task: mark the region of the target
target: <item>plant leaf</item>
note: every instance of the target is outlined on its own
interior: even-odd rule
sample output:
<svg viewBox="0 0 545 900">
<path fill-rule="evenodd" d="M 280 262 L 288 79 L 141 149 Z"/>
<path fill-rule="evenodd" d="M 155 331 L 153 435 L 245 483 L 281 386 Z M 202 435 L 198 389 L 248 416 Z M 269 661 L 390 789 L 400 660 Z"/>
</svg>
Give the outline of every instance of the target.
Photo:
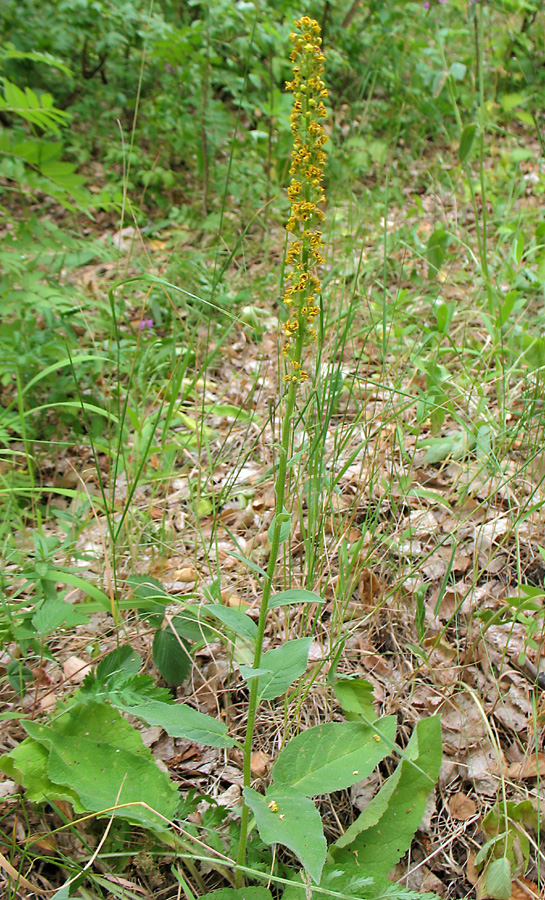
<svg viewBox="0 0 545 900">
<path fill-rule="evenodd" d="M 274 595 L 270 598 L 268 608 L 270 609 L 295 603 L 309 603 L 324 604 L 324 599 L 314 592 L 302 589 L 290 589 Z"/>
<path fill-rule="evenodd" d="M 314 804 L 310 799 L 288 785 L 271 785 L 264 796 L 247 787 L 243 792 L 245 801 L 254 813 L 261 838 L 268 844 L 281 843 L 294 852 L 314 881 L 319 882 L 327 851 L 320 815 Z"/>
<path fill-rule="evenodd" d="M 486 871 L 486 888 L 487 896 L 496 900 L 509 900 L 512 893 L 512 881 L 511 864 L 507 858 L 503 857 L 491 862 Z"/>
<path fill-rule="evenodd" d="M 421 821 L 429 794 L 438 777 L 442 756 L 440 717 L 436 716 L 420 721 L 415 728 L 399 765 L 361 814 L 334 846 L 334 850 L 349 847 L 348 851 L 340 856 L 334 852 L 334 857 L 340 864 L 355 853 L 359 864 L 369 874 L 386 876 L 410 846 L 413 837 Z"/>
<path fill-rule="evenodd" d="M 261 699 L 266 700 L 271 700 L 280 696 L 306 671 L 310 646 L 312 642 L 312 636 L 289 641 L 278 647 L 264 653 L 261 659 L 261 668 L 268 670 L 270 674 L 265 674 L 260 677 L 258 692 Z"/>
<path fill-rule="evenodd" d="M 142 742 L 140 734 L 125 721 L 116 710 L 106 704 L 90 703 L 76 706 L 49 727 L 26 721 L 25 727 L 31 737 L 48 750 L 47 775 L 55 785 L 66 785 L 75 793 L 86 810 L 109 813 L 160 831 L 165 830 L 175 813 L 178 803 L 177 789 L 157 766 L 154 757 Z M 118 804 L 132 804 L 121 808 Z M 104 731 L 97 730 L 102 723 Z"/>
<path fill-rule="evenodd" d="M 32 624 L 38 633 L 45 636 L 57 630 L 62 627 L 70 627 L 88 622 L 88 616 L 75 605 L 70 604 L 58 598 L 49 600 L 42 605 L 32 618 Z"/>
<path fill-rule="evenodd" d="M 81 804 L 76 793 L 69 788 L 54 784 L 47 775 L 48 750 L 40 743 L 30 738 L 26 738 L 8 754 L 3 755 L 0 759 L 0 770 L 26 789 L 26 800 L 34 803 L 41 804 L 47 802 L 65 801 L 71 803 L 76 813 L 80 814 L 85 812 L 85 808 Z"/>
<path fill-rule="evenodd" d="M 253 643 L 257 635 L 257 626 L 249 616 L 239 610 L 219 604 L 207 604 L 202 609 L 203 613 L 211 615 L 220 621 L 238 635 L 242 636 Z"/>
<path fill-rule="evenodd" d="M 476 123 L 470 123 L 464 127 L 460 140 L 459 151 L 459 156 L 460 162 L 464 163 L 470 155 L 472 148 L 477 128 Z"/>
<path fill-rule="evenodd" d="M 335 694 L 348 720 L 362 721 L 362 716 L 367 724 L 376 720 L 377 716 L 373 704 L 373 687 L 368 681 L 361 679 L 338 679 L 335 683 Z"/>
<path fill-rule="evenodd" d="M 267 533 L 267 537 L 270 544 L 272 543 L 274 533 L 277 523 L 280 527 L 279 532 L 279 538 L 280 544 L 284 543 L 290 536 L 291 532 L 291 516 L 284 507 L 282 511 L 275 515 L 270 525 Z"/>
<path fill-rule="evenodd" d="M 103 682 L 107 681 L 114 675 L 118 673 L 122 673 L 129 677 L 134 674 L 137 674 L 142 663 L 142 657 L 134 650 L 130 644 L 126 644 L 118 647 L 107 654 L 98 664 L 96 670 L 96 677 L 98 681 Z"/>
<path fill-rule="evenodd" d="M 389 716 L 378 720 L 371 726 L 354 722 L 328 723 L 308 729 L 293 738 L 279 754 L 273 769 L 273 778 L 278 782 L 289 785 L 308 796 L 313 796 L 347 788 L 366 777 L 382 759 L 392 751 L 396 732 L 396 716 Z"/>
<path fill-rule="evenodd" d="M 131 715 L 141 719 L 151 725 L 157 725 L 161 727 L 172 737 L 182 737 L 207 746 L 218 747 L 233 747 L 237 742 L 227 734 L 227 728 L 224 722 L 202 713 L 185 704 L 169 704 L 154 700 L 132 705 L 125 704 L 113 695 L 110 700 L 120 709 Z"/>
<path fill-rule="evenodd" d="M 153 661 L 160 674 L 169 685 L 181 685 L 187 677 L 191 669 L 191 658 L 189 654 L 190 643 L 170 630 L 158 630 L 155 634 L 152 647 Z"/>
</svg>

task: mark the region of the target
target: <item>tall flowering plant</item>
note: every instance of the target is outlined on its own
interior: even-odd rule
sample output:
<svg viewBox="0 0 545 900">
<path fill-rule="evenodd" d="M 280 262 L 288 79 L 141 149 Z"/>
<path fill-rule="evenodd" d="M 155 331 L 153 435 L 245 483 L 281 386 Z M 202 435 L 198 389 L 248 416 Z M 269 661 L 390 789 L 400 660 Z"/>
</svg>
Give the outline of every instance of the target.
<svg viewBox="0 0 545 900">
<path fill-rule="evenodd" d="M 271 545 L 269 560 L 264 579 L 253 661 L 254 671 L 260 667 L 266 622 L 282 536 L 285 532 L 289 515 L 284 507 L 288 460 L 291 444 L 292 422 L 298 386 L 310 376 L 302 366 L 304 349 L 318 340 L 313 321 L 319 313 L 319 298 L 321 287 L 319 268 L 324 262 L 321 250 L 323 246 L 321 226 L 324 219 L 323 206 L 325 199 L 323 186 L 325 155 L 323 148 L 327 140 L 321 121 L 327 115 L 324 103 L 327 93 L 323 77 L 325 59 L 321 49 L 320 25 L 307 15 L 294 22 L 295 29 L 290 35 L 292 47 L 293 80 L 286 83 L 286 88 L 294 93 L 294 103 L 290 118 L 293 137 L 290 172 L 291 182 L 288 189 L 291 211 L 286 227 L 291 237 L 286 256 L 288 271 L 283 300 L 290 314 L 283 326 L 285 339 L 283 353 L 286 363 L 286 392 L 275 491 L 275 516 L 269 533 Z M 243 785 L 248 790 L 251 780 L 251 757 L 254 728 L 258 704 L 259 675 L 250 679 L 250 690 L 243 758 Z M 245 801 L 242 808 L 239 847 L 237 863 L 240 868 L 245 862 L 249 817 L 249 809 Z M 242 881 L 241 868 L 237 872 L 237 885 Z"/>
</svg>

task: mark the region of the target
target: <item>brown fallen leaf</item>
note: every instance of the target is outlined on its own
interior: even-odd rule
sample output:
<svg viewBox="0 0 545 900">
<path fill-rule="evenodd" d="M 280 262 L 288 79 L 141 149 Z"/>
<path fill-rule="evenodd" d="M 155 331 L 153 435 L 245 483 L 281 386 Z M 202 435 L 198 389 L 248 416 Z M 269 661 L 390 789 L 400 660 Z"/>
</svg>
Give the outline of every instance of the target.
<svg viewBox="0 0 545 900">
<path fill-rule="evenodd" d="M 43 712 L 50 712 L 55 706 L 57 701 L 56 697 L 51 691 L 43 696 L 40 700 L 40 707 Z"/>
<path fill-rule="evenodd" d="M 265 752 L 259 750 L 252 753 L 251 756 L 251 773 L 257 777 L 263 777 L 266 773 L 270 764 L 270 759 Z"/>
<path fill-rule="evenodd" d="M 463 792 L 461 791 L 451 797 L 448 804 L 449 811 L 452 817 L 459 821 L 466 821 L 471 818 L 476 814 L 477 808 L 475 802 Z"/>
<path fill-rule="evenodd" d="M 507 776 L 515 781 L 522 779 L 534 778 L 545 775 L 545 754 L 540 751 L 537 755 L 533 755 L 520 762 L 514 763 L 507 768 Z"/>
<path fill-rule="evenodd" d="M 226 589 L 221 592 L 221 599 L 223 604 L 229 607 L 236 609 L 242 606 L 249 607 L 250 603 L 235 592 L 230 589 Z"/>
<path fill-rule="evenodd" d="M 74 683 L 80 683 L 83 681 L 87 674 L 91 672 L 91 666 L 77 656 L 71 656 L 63 663 L 63 672 L 66 679 Z"/>
<path fill-rule="evenodd" d="M 539 888 L 537 884 L 526 878 L 520 877 L 514 881 L 510 900 L 533 900 L 543 900 L 544 894 Z"/>
<path fill-rule="evenodd" d="M 177 570 L 174 575 L 175 580 L 182 582 L 189 583 L 195 581 L 197 578 L 197 571 L 191 566 L 186 566 Z"/>
</svg>

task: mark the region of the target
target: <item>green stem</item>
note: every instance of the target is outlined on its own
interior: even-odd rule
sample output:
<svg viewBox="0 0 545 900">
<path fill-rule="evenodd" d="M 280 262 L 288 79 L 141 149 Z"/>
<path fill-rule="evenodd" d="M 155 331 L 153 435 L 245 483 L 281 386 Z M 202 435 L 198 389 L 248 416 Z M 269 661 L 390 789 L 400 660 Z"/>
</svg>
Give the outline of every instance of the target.
<svg viewBox="0 0 545 900">
<path fill-rule="evenodd" d="M 283 511 L 291 433 L 291 427 L 298 383 L 289 383 L 283 420 L 279 460 L 275 484 L 275 522 L 272 537 L 270 554 L 263 586 L 253 663 L 253 668 L 258 669 L 261 662 L 262 650 L 268 610 L 280 548 L 280 533 L 282 524 L 278 515 Z M 243 756 L 243 782 L 245 788 L 251 785 L 251 754 L 255 721 L 258 708 L 258 695 L 259 677 L 250 679 L 250 691 Z M 249 808 L 243 799 L 241 816 L 240 833 L 235 882 L 236 887 L 240 887 L 243 874 L 240 867 L 245 864 L 249 821 Z M 294 358 L 300 363 L 303 347 L 303 337 L 301 328 L 296 343 Z"/>
</svg>

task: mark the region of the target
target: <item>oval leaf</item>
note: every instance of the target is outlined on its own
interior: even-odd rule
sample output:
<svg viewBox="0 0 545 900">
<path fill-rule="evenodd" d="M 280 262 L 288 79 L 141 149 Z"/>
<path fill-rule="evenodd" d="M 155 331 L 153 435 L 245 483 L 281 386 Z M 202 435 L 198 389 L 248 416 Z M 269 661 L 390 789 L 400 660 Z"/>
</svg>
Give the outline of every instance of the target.
<svg viewBox="0 0 545 900">
<path fill-rule="evenodd" d="M 314 592 L 302 589 L 292 589 L 284 591 L 272 596 L 269 602 L 269 609 L 287 605 L 294 603 L 309 603 L 324 604 L 324 599 Z"/>
<path fill-rule="evenodd" d="M 261 839 L 269 844 L 278 843 L 282 844 L 294 852 L 313 880 L 318 884 L 325 861 L 327 849 L 320 816 L 313 802 L 307 797 L 287 785 L 271 785 L 264 796 L 247 787 L 243 791 L 245 801 L 254 814 Z"/>
<path fill-rule="evenodd" d="M 459 159 L 463 164 L 467 159 L 471 152 L 477 128 L 476 123 L 472 123 L 465 126 L 462 133 L 459 148 Z"/>
<path fill-rule="evenodd" d="M 190 644 L 171 630 L 166 631 L 158 630 L 154 637 L 152 650 L 154 664 L 167 684 L 175 686 L 182 684 L 187 677 L 191 668 L 191 658 L 189 654 Z"/>
<path fill-rule="evenodd" d="M 396 732 L 396 716 L 390 716 L 378 720 L 373 727 L 355 722 L 329 723 L 311 728 L 293 738 L 279 754 L 273 769 L 273 778 L 278 782 L 289 785 L 308 796 L 313 796 L 347 788 L 369 775 L 377 764 L 392 751 Z"/>
<path fill-rule="evenodd" d="M 312 642 L 312 636 L 287 642 L 281 646 L 264 653 L 261 659 L 261 668 L 268 670 L 269 674 L 265 674 L 260 677 L 258 692 L 261 699 L 271 700 L 280 696 L 306 671 L 310 646 Z"/>
<path fill-rule="evenodd" d="M 512 893 L 512 880 L 511 865 L 508 859 L 504 857 L 492 861 L 486 871 L 486 891 L 488 896 L 494 900 L 509 900 Z"/>
</svg>

